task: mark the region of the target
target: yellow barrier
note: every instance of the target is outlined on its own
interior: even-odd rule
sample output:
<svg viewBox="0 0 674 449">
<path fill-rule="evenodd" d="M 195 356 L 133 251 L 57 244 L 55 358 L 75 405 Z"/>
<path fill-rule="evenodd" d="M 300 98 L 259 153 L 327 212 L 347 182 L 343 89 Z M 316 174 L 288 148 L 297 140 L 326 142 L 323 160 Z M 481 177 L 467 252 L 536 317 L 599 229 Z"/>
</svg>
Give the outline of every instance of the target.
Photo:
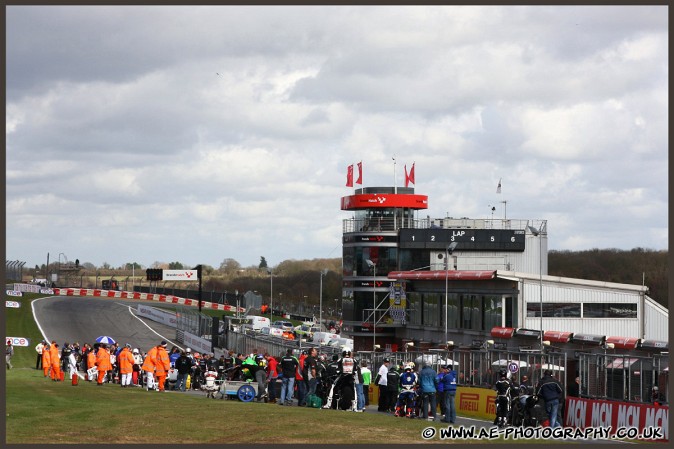
<svg viewBox="0 0 674 449">
<path fill-rule="evenodd" d="M 456 409 L 458 415 L 471 417 L 490 420 L 494 419 L 496 414 L 495 403 L 496 392 L 490 389 L 474 387 L 464 387 L 458 386 L 455 401 Z"/>
<path fill-rule="evenodd" d="M 495 406 L 496 391 L 490 389 L 475 387 L 466 387 L 458 386 L 455 401 L 457 415 L 471 417 L 493 421 L 496 413 Z M 379 390 L 379 386 L 371 385 L 369 393 L 369 403 L 372 405 L 378 405 Z"/>
</svg>

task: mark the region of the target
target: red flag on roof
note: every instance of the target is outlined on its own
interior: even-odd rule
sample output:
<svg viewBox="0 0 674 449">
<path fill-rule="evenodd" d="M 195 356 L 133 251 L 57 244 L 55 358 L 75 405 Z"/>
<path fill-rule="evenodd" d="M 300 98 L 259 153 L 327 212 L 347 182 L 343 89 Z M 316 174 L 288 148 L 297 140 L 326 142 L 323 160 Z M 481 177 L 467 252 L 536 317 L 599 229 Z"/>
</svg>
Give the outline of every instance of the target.
<svg viewBox="0 0 674 449">
<path fill-rule="evenodd" d="M 405 187 L 409 187 L 409 183 L 415 184 L 415 163 L 413 163 L 408 176 L 408 174 L 407 169 L 405 164 Z"/>
<path fill-rule="evenodd" d="M 358 170 L 358 177 L 355 182 L 357 184 L 361 184 L 362 186 L 362 161 L 357 164 Z"/>
<path fill-rule="evenodd" d="M 347 179 L 346 186 L 349 187 L 353 187 L 353 171 L 354 167 L 353 164 L 347 167 Z"/>
</svg>

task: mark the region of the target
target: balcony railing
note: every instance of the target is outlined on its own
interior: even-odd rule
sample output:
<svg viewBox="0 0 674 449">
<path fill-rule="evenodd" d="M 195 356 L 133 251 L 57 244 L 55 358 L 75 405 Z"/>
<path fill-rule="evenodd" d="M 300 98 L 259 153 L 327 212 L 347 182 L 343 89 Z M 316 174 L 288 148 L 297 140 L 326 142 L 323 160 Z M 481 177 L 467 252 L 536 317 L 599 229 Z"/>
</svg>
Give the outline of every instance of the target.
<svg viewBox="0 0 674 449">
<path fill-rule="evenodd" d="M 432 218 L 416 219 L 399 217 L 395 219 L 391 217 L 370 217 L 368 218 L 353 218 L 343 220 L 343 233 L 364 232 L 376 232 L 395 231 L 406 228 L 413 229 L 448 228 L 483 229 L 524 230 L 528 226 L 532 226 L 537 229 L 541 229 L 541 224 L 544 234 L 546 231 L 547 220 L 505 219 L 488 219 L 448 218 L 430 219 Z"/>
</svg>

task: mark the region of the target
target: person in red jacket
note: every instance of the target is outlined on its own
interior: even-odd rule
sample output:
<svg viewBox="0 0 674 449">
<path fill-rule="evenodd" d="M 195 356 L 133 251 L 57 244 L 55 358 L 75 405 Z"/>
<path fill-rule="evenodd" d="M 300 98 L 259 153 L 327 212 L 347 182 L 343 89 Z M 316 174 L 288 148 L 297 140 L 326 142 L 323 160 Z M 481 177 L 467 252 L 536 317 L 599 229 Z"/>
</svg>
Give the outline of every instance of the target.
<svg viewBox="0 0 674 449">
<path fill-rule="evenodd" d="M 304 368 L 304 362 L 307 357 L 307 353 L 306 350 L 303 350 L 298 361 L 300 367 L 296 370 L 295 383 L 297 388 L 298 406 L 306 406 L 306 401 L 305 403 L 307 388 L 306 383 L 303 376 Z"/>
<path fill-rule="evenodd" d="M 170 368 L 170 362 L 167 350 L 166 349 L 167 345 L 167 341 L 163 341 L 156 347 L 157 349 L 154 359 L 155 371 L 155 375 L 158 385 L 159 391 L 161 392 L 165 391 L 165 383 L 168 372 Z"/>
<path fill-rule="evenodd" d="M 278 362 L 276 358 L 265 352 L 265 357 L 267 360 L 268 371 L 267 373 L 268 387 L 269 403 L 276 403 L 276 383 L 278 376 Z"/>
<path fill-rule="evenodd" d="M 110 353 L 108 352 L 106 344 L 100 344 L 99 350 L 96 355 L 96 364 L 98 372 L 97 385 L 102 386 L 106 373 L 112 369 L 110 358 Z"/>
<path fill-rule="evenodd" d="M 133 370 L 134 358 L 131 352 L 131 346 L 127 343 L 121 351 L 117 357 L 117 363 L 119 367 L 120 373 L 120 381 L 121 387 L 126 387 L 131 385 L 131 379 Z"/>
</svg>

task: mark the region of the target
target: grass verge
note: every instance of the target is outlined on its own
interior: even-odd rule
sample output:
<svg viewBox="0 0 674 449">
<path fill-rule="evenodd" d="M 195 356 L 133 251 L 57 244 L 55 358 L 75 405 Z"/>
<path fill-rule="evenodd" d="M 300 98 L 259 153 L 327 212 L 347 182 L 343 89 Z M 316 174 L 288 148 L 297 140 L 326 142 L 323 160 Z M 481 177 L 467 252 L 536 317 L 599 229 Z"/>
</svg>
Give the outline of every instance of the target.
<svg viewBox="0 0 674 449">
<path fill-rule="evenodd" d="M 201 395 L 172 392 L 162 393 L 146 391 L 140 388 L 121 388 L 117 385 L 107 384 L 100 387 L 86 381 L 74 387 L 68 382 L 56 382 L 43 378 L 42 372 L 27 367 L 8 371 L 6 387 L 6 444 L 77 443 L 192 443 L 249 444 L 284 443 L 289 444 L 326 442 L 342 444 L 422 443 L 421 432 L 429 423 L 421 421 L 394 419 L 390 416 L 369 413 L 359 414 L 337 411 L 290 407 L 255 402 L 245 403 L 235 400 L 213 400 Z"/>
<path fill-rule="evenodd" d="M 20 298 L 8 298 L 22 303 L 19 309 L 6 308 L 6 335 L 32 339 L 29 347 L 17 347 L 12 361 L 14 369 L 6 371 L 5 385 L 6 391 L 5 442 L 9 444 L 76 443 L 110 443 L 114 444 L 137 443 L 224 443 L 228 444 L 301 443 L 371 444 L 392 443 L 422 443 L 421 430 L 429 426 L 427 422 L 395 419 L 389 416 L 367 413 L 362 414 L 295 407 L 281 407 L 273 404 L 255 403 L 243 403 L 237 400 L 207 400 L 205 396 L 172 392 L 165 393 L 149 392 L 139 388 L 121 388 L 117 385 L 106 384 L 101 387 L 85 381 L 74 387 L 68 382 L 53 382 L 43 377 L 42 371 L 35 370 L 35 346 L 42 336 L 33 318 L 30 301 L 45 295 L 27 294 Z"/>
</svg>

